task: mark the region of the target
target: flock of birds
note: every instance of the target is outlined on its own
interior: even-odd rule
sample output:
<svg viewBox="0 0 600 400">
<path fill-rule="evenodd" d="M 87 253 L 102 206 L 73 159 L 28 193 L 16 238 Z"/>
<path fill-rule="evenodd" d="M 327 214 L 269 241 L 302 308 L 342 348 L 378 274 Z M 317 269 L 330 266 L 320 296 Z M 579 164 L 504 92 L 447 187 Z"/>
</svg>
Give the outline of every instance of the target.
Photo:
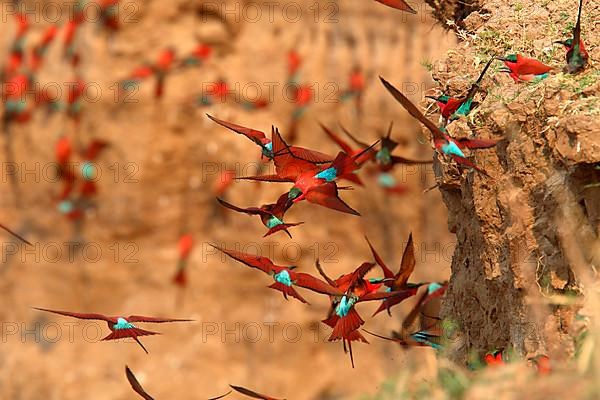
<svg viewBox="0 0 600 400">
<path fill-rule="evenodd" d="M 333 329 L 328 341 L 341 341 L 354 367 L 352 342 L 368 343 L 360 329 L 365 322 L 355 308 L 360 302 L 381 302 L 373 316 L 384 311 L 390 314 L 393 307 L 414 296 L 419 297 L 402 324 L 402 330 L 389 337 L 364 330 L 368 334 L 406 346 L 428 346 L 442 350 L 443 344 L 439 316 L 427 316 L 433 323 L 411 331 L 417 317 L 423 316 L 423 307 L 433 299 L 441 297 L 447 288 L 447 282 L 408 282 L 416 264 L 412 233 L 404 250 L 399 270 L 395 272 L 388 267 L 371 243 L 366 239 L 374 260 L 364 262 L 353 271 L 333 279 L 327 275 L 317 258 L 316 267 L 320 277 L 296 270 L 295 266 L 278 265 L 268 258 L 212 245 L 218 250 L 235 260 L 270 276 L 273 282 L 269 287 L 303 303 L 308 303 L 297 289 L 305 289 L 327 296 L 331 306 L 323 323 Z M 415 160 L 393 154 L 398 144 L 391 137 L 391 129 L 375 143 L 365 143 L 344 129 L 353 145 L 323 125 L 324 133 L 342 149 L 335 157 L 318 151 L 289 144 L 275 127 L 269 137 L 263 132 L 207 115 L 212 121 L 249 139 L 260 147 L 260 157 L 265 163 L 272 162 L 275 167 L 275 174 L 241 177 L 227 176 L 227 186 L 235 179 L 293 184 L 273 203 L 243 208 L 218 198 L 219 204 L 232 211 L 259 216 L 267 230 L 265 236 L 282 232 L 291 237 L 289 230 L 303 222 L 284 222 L 285 216 L 292 206 L 304 200 L 339 212 L 355 215 L 361 215 L 343 200 L 340 194 L 352 187 L 339 185 L 341 181 L 362 185 L 357 173 L 365 164 L 373 164 L 381 180 L 398 164 L 419 164 L 433 162 L 429 160 Z M 504 57 L 492 57 L 466 95 L 457 99 L 443 94 L 432 98 L 439 106 L 442 122 L 441 126 L 426 118 L 416 105 L 389 82 L 380 77 L 383 85 L 410 115 L 427 127 L 432 135 L 434 147 L 439 154 L 451 158 L 461 167 L 475 170 L 488 178 L 488 173 L 470 160 L 464 151 L 494 148 L 496 140 L 477 138 L 453 139 L 445 129 L 447 123 L 468 114 L 478 104 L 473 100 L 493 60 L 503 61 L 505 71 L 517 82 L 530 82 L 544 79 L 554 69 L 536 60 L 517 54 Z M 4 94 L 3 130 L 8 137 L 11 124 L 28 121 L 31 112 L 23 97 L 26 87 L 35 81 L 35 72 L 43 65 L 45 51 L 56 35 L 57 28 L 53 25 L 44 34 L 40 43 L 33 48 L 26 71 L 23 43 L 28 24 L 26 19 L 19 13 L 17 34 L 7 63 L 2 71 L 2 83 L 14 83 L 19 90 Z M 137 327 L 139 323 L 191 322 L 193 320 L 132 315 L 128 317 L 54 310 L 45 308 L 34 309 L 79 319 L 105 321 L 111 333 L 101 340 L 133 339 L 147 353 L 139 338 L 159 333 Z M 164 91 L 165 78 L 171 69 L 200 64 L 211 55 L 211 47 L 201 44 L 190 56 L 177 60 L 173 49 L 167 49 L 155 63 L 143 65 L 121 82 L 123 90 L 150 77 L 155 77 L 155 97 L 160 98 Z M 83 168 L 81 174 L 82 180 L 78 198 L 73 198 L 79 177 L 64 170 L 61 176 L 65 185 L 60 198 L 60 211 L 74 219 L 82 217 L 82 209 L 75 204 L 92 196 L 96 191 Z M 564 45 L 567 51 L 565 72 L 575 74 L 585 69 L 589 57 L 581 40 L 581 13 L 584 0 L 580 0 L 578 16 L 572 38 L 555 42 Z M 181 286 L 186 286 L 186 263 L 193 246 L 193 236 L 183 233 L 179 243 L 179 262 L 174 281 Z M 76 69 L 80 58 L 73 44 L 75 33 L 82 22 L 76 14 L 66 27 L 64 55 Z M 117 0 L 101 1 L 103 26 L 112 31 L 119 30 L 116 15 Z M 81 153 L 85 162 L 92 162 L 109 143 L 94 138 Z M 55 147 L 59 165 L 67 165 L 71 155 L 71 142 L 62 136 Z M 64 108 L 76 124 L 78 120 L 80 91 L 75 90 Z M 359 98 L 362 81 L 359 71 L 354 71 L 349 89 L 343 96 Z M 145 399 L 153 399 L 140 384 L 131 370 L 126 366 L 126 375 L 134 391 Z M 198 103 L 210 104 L 213 96 L 224 96 L 230 91 L 221 83 L 208 96 L 204 95 Z M 376 0 L 381 3 L 409 13 L 415 13 L 403 0 Z M 240 386 L 231 385 L 232 390 L 247 396 L 260 399 L 275 399 Z M 306 94 L 299 88 L 299 104 L 294 112 L 293 122 L 298 118 L 306 104 Z M 297 54 L 290 53 L 289 76 L 294 77 L 300 63 Z M 485 361 L 490 365 L 503 362 L 502 351 L 486 354 Z M 547 356 L 536 360 L 540 371 L 549 371 Z M 0 225 L 2 229 L 29 245 L 28 241 L 4 225 Z M 366 278 L 367 274 L 378 267 L 382 277 Z M 394 192 L 396 184 L 383 182 L 383 186 Z M 250 102 L 247 107 L 263 107 L 264 102 Z M 225 398 L 230 392 L 212 399 Z M 63 108 L 54 104 L 53 111 Z"/>
</svg>

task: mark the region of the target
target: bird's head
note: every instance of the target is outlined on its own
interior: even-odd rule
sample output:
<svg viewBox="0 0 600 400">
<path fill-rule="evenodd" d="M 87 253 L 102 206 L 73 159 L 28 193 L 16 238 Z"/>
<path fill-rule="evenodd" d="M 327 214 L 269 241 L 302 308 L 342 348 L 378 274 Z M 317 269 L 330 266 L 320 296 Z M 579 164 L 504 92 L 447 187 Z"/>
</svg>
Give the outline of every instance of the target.
<svg viewBox="0 0 600 400">
<path fill-rule="evenodd" d="M 505 58 L 499 57 L 498 59 L 504 62 L 516 63 L 518 58 L 516 54 L 510 54 L 504 57 Z"/>
<path fill-rule="evenodd" d="M 293 200 L 297 199 L 301 194 L 302 196 L 302 191 L 298 188 L 297 187 L 293 187 L 288 193 L 288 199 Z"/>
<path fill-rule="evenodd" d="M 560 44 L 564 46 L 564 47 L 568 49 L 572 47 L 573 45 L 573 39 L 571 38 L 566 40 L 560 41 L 556 41 L 552 43 L 556 44 Z"/>
</svg>

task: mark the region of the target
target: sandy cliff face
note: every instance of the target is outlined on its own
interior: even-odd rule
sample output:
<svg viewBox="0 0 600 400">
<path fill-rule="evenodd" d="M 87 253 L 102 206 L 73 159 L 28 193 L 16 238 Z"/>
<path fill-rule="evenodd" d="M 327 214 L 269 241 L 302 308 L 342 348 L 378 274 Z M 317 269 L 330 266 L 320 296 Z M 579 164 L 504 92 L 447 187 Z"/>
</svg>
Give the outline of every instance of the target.
<svg viewBox="0 0 600 400">
<path fill-rule="evenodd" d="M 509 77 L 497 72 L 489 74 L 483 85 L 483 93 L 487 93 L 478 110 L 467 119 L 453 123 L 448 130 L 457 137 L 472 136 L 500 140 L 496 150 L 478 150 L 474 159 L 491 175 L 492 179 L 473 172 L 458 175 L 455 166 L 440 162 L 434 165 L 444 201 L 449 211 L 448 228 L 457 235 L 457 245 L 452 264 L 452 276 L 444 307 L 445 315 L 459 324 L 463 335 L 453 354 L 454 359 L 464 360 L 472 352 L 479 353 L 495 349 L 514 348 L 520 355 L 531 356 L 544 353 L 560 359 L 573 352 L 573 323 L 578 306 L 560 306 L 559 295 L 581 295 L 582 283 L 599 260 L 599 223 L 600 191 L 597 187 L 600 157 L 600 75 L 597 69 L 598 53 L 591 51 L 590 67 L 576 77 L 559 73 L 564 63 L 564 49 L 552 46 L 552 41 L 561 40 L 569 34 L 568 22 L 574 23 L 577 11 L 575 2 L 565 1 L 519 3 L 515 1 L 487 1 L 482 3 L 483 11 L 473 13 L 464 20 L 465 29 L 458 32 L 465 41 L 434 66 L 434 78 L 451 93 L 459 93 L 469 86 L 466 76 L 476 77 L 490 56 L 517 53 L 535 57 L 556 68 L 549 78 L 538 84 L 515 84 Z M 584 40 L 588 48 L 598 48 L 600 37 L 596 24 L 600 10 L 592 1 L 587 3 L 583 14 Z M 448 15 L 443 6 L 438 12 Z"/>
</svg>

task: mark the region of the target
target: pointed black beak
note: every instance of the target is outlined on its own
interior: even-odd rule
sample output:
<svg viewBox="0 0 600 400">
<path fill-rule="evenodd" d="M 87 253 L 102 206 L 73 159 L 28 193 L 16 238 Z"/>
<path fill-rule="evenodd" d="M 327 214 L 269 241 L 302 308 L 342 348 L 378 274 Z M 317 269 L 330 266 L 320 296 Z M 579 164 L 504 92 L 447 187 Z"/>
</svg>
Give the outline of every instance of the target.
<svg viewBox="0 0 600 400">
<path fill-rule="evenodd" d="M 564 46 L 566 46 L 566 45 L 565 41 L 554 41 L 553 44 L 560 44 Z"/>
<path fill-rule="evenodd" d="M 425 98 L 431 99 L 437 101 L 438 101 L 438 98 L 434 96 L 425 96 Z"/>
</svg>

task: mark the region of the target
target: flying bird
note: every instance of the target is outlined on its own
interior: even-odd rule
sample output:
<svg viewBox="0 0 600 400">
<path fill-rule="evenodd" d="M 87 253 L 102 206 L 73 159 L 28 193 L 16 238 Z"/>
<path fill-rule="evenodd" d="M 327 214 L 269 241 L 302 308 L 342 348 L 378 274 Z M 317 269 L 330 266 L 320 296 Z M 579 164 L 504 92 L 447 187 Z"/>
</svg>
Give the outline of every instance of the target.
<svg viewBox="0 0 600 400">
<path fill-rule="evenodd" d="M 369 153 L 372 154 L 372 159 L 377 165 L 380 172 L 390 172 L 396 165 L 401 164 L 411 165 L 426 164 L 432 163 L 432 160 L 416 160 L 392 154 L 399 144 L 399 143 L 390 138 L 393 130 L 393 122 L 391 122 L 385 135 L 380 137 L 380 148 L 376 151 L 374 150 Z M 366 143 L 361 141 L 346 129 L 343 126 L 342 129 L 347 136 L 356 144 L 360 146 L 364 150 L 370 146 Z"/>
<path fill-rule="evenodd" d="M 194 240 L 192 235 L 188 233 L 185 233 L 180 236 L 178 244 L 178 250 L 179 256 L 177 264 L 177 269 L 175 274 L 172 279 L 173 283 L 181 287 L 185 287 L 187 284 L 187 267 L 189 256 L 193 248 L 194 244 Z"/>
<path fill-rule="evenodd" d="M 303 200 L 342 212 L 357 215 L 361 215 L 340 199 L 337 185 L 335 181 L 339 179 L 352 179 L 352 175 L 359 167 L 355 160 L 361 158 L 362 152 L 352 157 L 341 151 L 331 164 L 324 166 L 320 166 L 297 157 L 280 135 L 278 130 L 274 129 L 272 133 L 272 147 L 274 156 L 273 160 L 276 168 L 276 174 L 238 178 L 258 181 L 281 182 L 290 182 L 294 184 L 288 193 L 289 199 L 296 203 Z M 362 150 L 366 153 L 373 147 Z"/>
<path fill-rule="evenodd" d="M 327 319 L 320 321 L 332 328 L 332 332 L 328 340 L 333 341 L 342 340 L 344 352 L 349 354 L 353 369 L 354 363 L 352 347 L 352 342 L 356 341 L 369 343 L 358 330 L 365 322 L 359 315 L 354 306 L 361 302 L 368 301 L 383 300 L 393 296 L 403 295 L 399 292 L 376 292 L 384 284 L 384 279 L 365 279 L 366 274 L 376 265 L 372 263 L 363 263 L 351 273 L 344 274 L 333 280 L 326 275 L 317 258 L 316 267 L 321 276 L 331 285 L 344 294 L 330 296 L 331 306 Z"/>
<path fill-rule="evenodd" d="M 426 283 L 416 283 L 418 284 L 407 283 L 410 276 L 414 270 L 416 263 L 412 233 L 410 235 L 402 257 L 399 271 L 394 274 L 388 267 L 369 241 L 367 237 L 365 237 L 375 260 L 382 270 L 384 276 L 387 280 L 383 283 L 389 291 L 403 291 L 401 296 L 385 299 L 373 315 L 374 316 L 382 311 L 386 310 L 391 317 L 390 309 L 404 300 L 416 294 L 420 286 Z"/>
<path fill-rule="evenodd" d="M 263 224 L 268 230 L 263 237 L 282 231 L 286 233 L 291 238 L 292 236 L 287 229 L 301 224 L 304 222 L 294 223 L 286 223 L 283 221 L 284 215 L 293 203 L 288 197 L 287 192 L 281 195 L 276 203 L 269 204 L 265 204 L 259 207 L 240 208 L 220 198 L 216 200 L 223 206 L 229 209 L 240 213 L 244 213 L 250 215 L 259 215 Z"/>
<path fill-rule="evenodd" d="M 474 169 L 483 174 L 490 177 L 485 171 L 477 166 L 465 156 L 462 149 L 482 149 L 494 147 L 497 143 L 495 140 L 487 139 L 467 139 L 469 138 L 455 139 L 451 138 L 442 128 L 438 128 L 433 122 L 426 118 L 412 102 L 391 84 L 384 79 L 380 77 L 383 84 L 396 100 L 408 111 L 411 116 L 419 121 L 427 127 L 432 134 L 435 148 L 438 152 L 449 156 L 459 164 Z"/>
<path fill-rule="evenodd" d="M 133 323 L 159 323 L 182 322 L 194 322 L 190 319 L 184 319 L 162 318 L 142 316 L 132 315 L 128 317 L 112 316 L 106 316 L 102 314 L 90 313 L 78 313 L 33 307 L 36 310 L 47 312 L 84 320 L 98 320 L 107 322 L 109 328 L 111 332 L 109 335 L 102 339 L 102 341 L 115 340 L 126 338 L 133 338 L 147 354 L 147 350 L 137 338 L 143 336 L 156 335 L 160 333 L 137 328 Z"/>
<path fill-rule="evenodd" d="M 304 303 L 309 304 L 295 289 L 294 286 L 305 288 L 320 294 L 333 295 L 342 295 L 340 291 L 310 274 L 294 271 L 295 266 L 287 267 L 275 265 L 271 260 L 266 257 L 255 255 L 233 250 L 224 249 L 210 243 L 211 246 L 232 258 L 252 268 L 258 269 L 271 276 L 275 282 L 268 287 L 283 293 L 284 298 L 287 300 L 289 296 L 293 297 Z"/>
<path fill-rule="evenodd" d="M 567 50 L 566 57 L 567 64 L 564 68 L 564 72 L 574 74 L 585 69 L 589 59 L 589 55 L 585 48 L 583 41 L 581 39 L 581 16 L 583 5 L 583 0 L 580 0 L 577 22 L 573 30 L 573 37 L 563 41 L 556 41 L 554 43 L 563 45 Z"/>
<path fill-rule="evenodd" d="M 261 156 L 271 161 L 275 156 L 273 149 L 272 140 L 267 138 L 265 133 L 254 129 L 241 126 L 233 123 L 218 119 L 208 114 L 207 117 L 218 124 L 230 130 L 246 137 L 261 148 Z M 313 163 L 319 164 L 332 162 L 333 158 L 332 156 L 316 151 L 296 146 L 288 146 L 288 148 L 295 157 Z"/>
</svg>

